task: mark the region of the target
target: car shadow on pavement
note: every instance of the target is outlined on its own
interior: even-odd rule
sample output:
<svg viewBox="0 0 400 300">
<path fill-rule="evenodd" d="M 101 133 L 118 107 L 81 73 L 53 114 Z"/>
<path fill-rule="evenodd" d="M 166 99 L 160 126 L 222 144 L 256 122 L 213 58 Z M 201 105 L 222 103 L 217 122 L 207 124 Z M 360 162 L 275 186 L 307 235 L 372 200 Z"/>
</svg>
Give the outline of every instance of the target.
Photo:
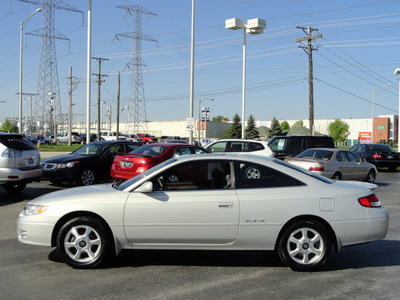
<svg viewBox="0 0 400 300">
<path fill-rule="evenodd" d="M 2 190 L 0 190 L 0 207 L 2 206 L 11 205 L 20 202 L 25 201 L 29 201 L 35 199 L 35 198 L 48 193 L 62 189 L 62 187 L 48 186 L 50 187 L 31 187 L 27 186 L 23 191 L 19 192 L 9 192 Z"/>
<path fill-rule="evenodd" d="M 147 266 L 204 266 L 227 267 L 265 267 L 286 268 L 274 251 L 229 251 L 195 250 L 123 250 L 119 256 L 113 259 L 108 260 L 105 264 L 99 267 L 101 269 L 111 269 L 131 267 L 137 268 Z M 350 269 L 356 269 L 377 267 L 400 266 L 400 256 L 398 255 L 400 248 L 400 241 L 392 240 L 382 240 L 361 245 L 342 248 L 339 254 L 333 252 L 325 265 L 319 272 L 325 272 Z M 56 249 L 48 255 L 49 260 L 56 262 L 62 262 Z"/>
</svg>

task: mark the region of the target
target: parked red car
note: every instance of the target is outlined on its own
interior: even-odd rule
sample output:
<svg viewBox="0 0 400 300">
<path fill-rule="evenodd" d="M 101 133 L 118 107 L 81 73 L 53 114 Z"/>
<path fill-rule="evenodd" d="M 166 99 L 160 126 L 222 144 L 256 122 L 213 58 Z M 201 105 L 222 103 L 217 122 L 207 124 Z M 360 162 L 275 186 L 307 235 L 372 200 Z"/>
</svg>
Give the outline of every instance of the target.
<svg viewBox="0 0 400 300">
<path fill-rule="evenodd" d="M 148 134 L 142 133 L 137 133 L 136 136 L 140 138 L 140 140 L 141 138 L 144 144 L 155 143 L 158 141 L 155 137 Z"/>
<path fill-rule="evenodd" d="M 152 167 L 173 157 L 176 156 L 192 154 L 204 154 L 209 152 L 201 147 L 193 145 L 183 144 L 168 144 L 164 143 L 162 144 L 149 144 L 138 148 L 130 153 L 116 156 L 111 167 L 111 177 L 116 180 L 127 180 L 147 170 Z"/>
</svg>

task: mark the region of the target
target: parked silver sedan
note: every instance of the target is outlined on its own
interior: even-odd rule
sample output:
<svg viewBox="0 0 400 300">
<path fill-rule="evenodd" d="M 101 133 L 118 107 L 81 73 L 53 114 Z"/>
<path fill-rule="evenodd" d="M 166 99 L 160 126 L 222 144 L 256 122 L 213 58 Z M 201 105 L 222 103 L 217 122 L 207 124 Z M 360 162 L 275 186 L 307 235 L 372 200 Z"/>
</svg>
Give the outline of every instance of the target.
<svg viewBox="0 0 400 300">
<path fill-rule="evenodd" d="M 312 148 L 304 151 L 294 158 L 287 159 L 288 162 L 323 176 L 337 180 L 360 180 L 374 183 L 376 177 L 378 173 L 377 169 L 374 165 L 363 160 L 355 154 L 346 150 L 327 148 Z"/>
<path fill-rule="evenodd" d="M 346 246 L 364 243 L 384 238 L 388 228 L 388 215 L 373 191 L 376 185 L 367 183 L 336 182 L 276 159 L 244 154 L 206 154 L 208 155 L 174 157 L 117 186 L 101 185 L 63 190 L 42 196 L 30 202 L 19 215 L 17 227 L 19 241 L 28 244 L 57 247 L 60 256 L 64 262 L 75 268 L 93 268 L 104 262 L 108 256 L 117 254 L 123 249 L 252 250 L 276 250 L 284 263 L 294 270 L 314 270 L 320 268 L 330 256 L 332 247 L 337 251 Z M 172 173 L 179 179 L 170 183 L 167 179 Z"/>
</svg>

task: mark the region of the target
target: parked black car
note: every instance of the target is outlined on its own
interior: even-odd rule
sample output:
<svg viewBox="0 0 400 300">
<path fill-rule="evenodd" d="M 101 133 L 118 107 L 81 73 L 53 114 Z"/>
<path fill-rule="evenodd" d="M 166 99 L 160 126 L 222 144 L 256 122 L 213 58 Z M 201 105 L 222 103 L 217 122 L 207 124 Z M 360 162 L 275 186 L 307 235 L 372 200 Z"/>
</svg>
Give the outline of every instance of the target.
<svg viewBox="0 0 400 300">
<path fill-rule="evenodd" d="M 91 133 L 90 136 L 90 143 L 93 142 L 98 141 L 98 139 L 97 134 L 93 133 Z M 81 144 L 86 144 L 87 137 L 86 133 L 82 133 L 81 135 L 80 133 L 81 139 Z"/>
<path fill-rule="evenodd" d="M 90 143 L 73 152 L 70 154 L 49 158 L 42 161 L 43 171 L 44 171 L 43 180 L 48 180 L 54 184 L 59 184 L 63 182 L 75 182 L 79 185 L 90 185 L 101 179 L 106 179 L 110 178 L 110 170 L 114 159 L 117 153 L 128 153 L 141 146 L 137 143 L 126 141 L 97 141 L 99 142 Z"/>
<path fill-rule="evenodd" d="M 276 136 L 271 138 L 267 141 L 269 147 L 272 151 L 275 158 L 282 159 L 288 158 L 296 156 L 305 150 L 311 148 L 335 148 L 334 142 L 332 137 L 328 136 L 308 136 L 294 135 L 292 136 Z"/>
<path fill-rule="evenodd" d="M 389 145 L 383 144 L 357 144 L 350 148 L 349 150 L 354 153 L 363 158 L 368 162 L 374 164 L 378 168 L 388 168 L 389 171 L 394 172 L 400 165 L 400 153 L 391 148 Z"/>
</svg>

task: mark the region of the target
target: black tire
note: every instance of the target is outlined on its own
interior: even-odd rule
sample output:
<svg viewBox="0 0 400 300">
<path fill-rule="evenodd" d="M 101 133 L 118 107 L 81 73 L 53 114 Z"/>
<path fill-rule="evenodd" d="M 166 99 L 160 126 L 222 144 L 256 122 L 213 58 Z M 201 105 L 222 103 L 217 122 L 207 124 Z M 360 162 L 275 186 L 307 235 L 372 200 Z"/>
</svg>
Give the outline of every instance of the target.
<svg viewBox="0 0 400 300">
<path fill-rule="evenodd" d="M 341 180 L 342 176 L 341 173 L 337 172 L 332 176 L 333 181 L 334 180 Z"/>
<path fill-rule="evenodd" d="M 90 217 L 77 217 L 65 223 L 57 234 L 56 245 L 59 254 L 61 258 L 65 263 L 74 268 L 85 269 L 94 268 L 104 262 L 108 256 L 110 252 L 112 241 L 104 225 L 97 219 Z"/>
<path fill-rule="evenodd" d="M 26 187 L 27 183 L 8 183 L 4 185 L 3 184 L 3 188 L 8 192 L 20 192 Z"/>
<path fill-rule="evenodd" d="M 283 234 L 278 245 L 278 254 L 283 263 L 295 271 L 314 271 L 320 268 L 328 259 L 331 253 L 332 243 L 329 234 L 325 227 L 318 222 L 310 220 L 304 220 L 291 225 Z"/>
<path fill-rule="evenodd" d="M 79 174 L 77 180 L 78 184 L 84 186 L 92 185 L 95 182 L 96 178 L 95 173 L 93 170 L 89 169 L 83 169 Z"/>
<path fill-rule="evenodd" d="M 367 175 L 365 179 L 366 182 L 373 183 L 375 182 L 375 172 L 372 170 L 370 170 Z"/>
</svg>

